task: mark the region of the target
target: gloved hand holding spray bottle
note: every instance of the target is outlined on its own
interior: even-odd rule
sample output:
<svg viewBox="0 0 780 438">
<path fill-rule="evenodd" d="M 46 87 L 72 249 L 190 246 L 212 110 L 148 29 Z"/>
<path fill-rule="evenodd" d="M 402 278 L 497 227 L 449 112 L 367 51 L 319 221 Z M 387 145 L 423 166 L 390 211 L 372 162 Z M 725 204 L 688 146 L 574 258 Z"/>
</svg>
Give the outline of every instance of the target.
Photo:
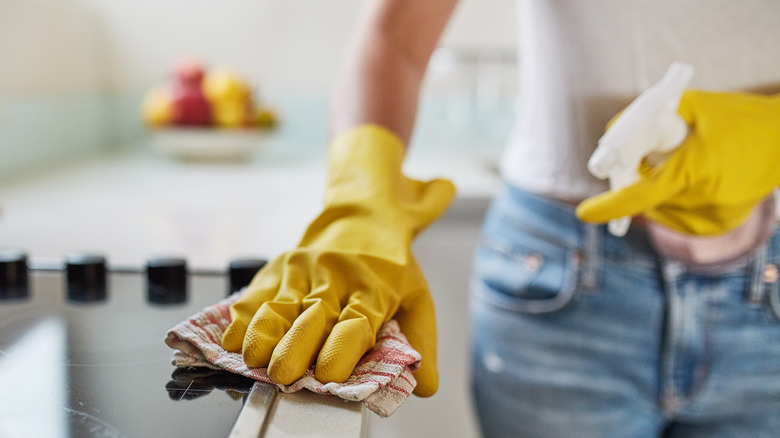
<svg viewBox="0 0 780 438">
<path fill-rule="evenodd" d="M 609 221 L 612 234 L 623 235 L 627 230 L 632 216 L 642 215 L 648 219 L 651 236 L 662 253 L 696 268 L 727 265 L 751 251 L 768 238 L 774 225 L 774 203 L 772 192 L 780 182 L 780 166 L 776 165 L 780 152 L 780 95 L 685 90 L 693 74 L 693 67 L 674 62 L 662 80 L 639 96 L 610 125 L 589 162 L 589 170 L 596 176 L 610 179 L 611 190 L 583 201 L 577 208 L 577 216 L 587 222 L 601 223 Z"/>
<path fill-rule="evenodd" d="M 638 181 L 640 176 L 638 170 L 644 157 L 653 157 L 670 152 L 680 145 L 687 135 L 688 129 L 686 122 L 677 112 L 680 99 L 694 72 L 694 68 L 684 63 L 676 62 L 671 66 L 662 80 L 643 93 L 635 100 L 619 115 L 599 141 L 598 146 L 588 162 L 588 169 L 596 177 L 609 180 L 611 190 L 620 190 Z M 622 236 L 627 233 L 631 220 L 630 216 L 609 220 L 609 230 L 613 235 Z"/>
</svg>

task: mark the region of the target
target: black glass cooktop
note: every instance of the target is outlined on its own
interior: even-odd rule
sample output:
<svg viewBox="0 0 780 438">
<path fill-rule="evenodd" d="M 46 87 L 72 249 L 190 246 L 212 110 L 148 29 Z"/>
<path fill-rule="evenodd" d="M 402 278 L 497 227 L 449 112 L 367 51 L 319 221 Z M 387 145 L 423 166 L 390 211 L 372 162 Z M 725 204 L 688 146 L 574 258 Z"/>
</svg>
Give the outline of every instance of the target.
<svg viewBox="0 0 780 438">
<path fill-rule="evenodd" d="M 91 256 L 70 257 L 67 264 L 28 270 L 7 256 L 0 259 L 0 437 L 228 437 L 254 381 L 224 372 L 199 369 L 176 369 L 171 364 L 172 351 L 164 343 L 165 333 L 179 321 L 220 300 L 234 287 L 226 273 L 187 273 L 182 260 L 158 259 L 139 269 L 107 270 L 103 258 Z"/>
</svg>

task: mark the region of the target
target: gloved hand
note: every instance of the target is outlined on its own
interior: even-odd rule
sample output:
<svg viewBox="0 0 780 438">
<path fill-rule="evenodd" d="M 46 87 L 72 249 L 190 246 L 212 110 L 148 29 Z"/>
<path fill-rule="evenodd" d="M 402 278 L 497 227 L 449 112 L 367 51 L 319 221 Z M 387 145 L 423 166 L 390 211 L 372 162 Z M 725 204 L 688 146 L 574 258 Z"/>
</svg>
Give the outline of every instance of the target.
<svg viewBox="0 0 780 438">
<path fill-rule="evenodd" d="M 770 194 L 780 182 L 780 168 L 777 164 L 780 157 L 780 95 L 769 96 L 756 94 L 712 92 L 689 90 L 683 94 L 678 111 L 690 126 L 690 133 L 683 143 L 661 164 L 652 166 L 645 162 L 639 167 L 640 181 L 619 190 L 606 192 L 587 199 L 577 207 L 576 214 L 584 222 L 603 223 L 615 218 L 642 214 L 649 219 L 678 232 L 703 236 L 719 235 L 735 229 L 747 219 L 755 207 Z"/>
<path fill-rule="evenodd" d="M 432 300 L 424 278 L 410 250 L 412 239 L 445 211 L 454 195 L 454 185 L 445 179 L 422 182 L 407 178 L 401 172 L 404 150 L 401 141 L 389 130 L 373 125 L 362 125 L 338 135 L 332 142 L 329 152 L 329 172 L 324 211 L 310 224 L 297 248 L 276 258 L 257 274 L 242 297 L 231 308 L 232 321 L 221 341 L 227 351 L 242 351 L 244 360 L 251 367 L 268 367 L 268 376 L 278 383 L 289 384 L 301 377 L 316 360 L 315 377 L 322 382 L 343 382 L 348 378 L 362 355 L 373 346 L 381 324 L 394 317 L 411 344 L 422 356 L 421 367 L 414 373 L 418 383 L 414 393 L 421 396 L 431 396 L 437 389 L 435 313 Z"/>
</svg>

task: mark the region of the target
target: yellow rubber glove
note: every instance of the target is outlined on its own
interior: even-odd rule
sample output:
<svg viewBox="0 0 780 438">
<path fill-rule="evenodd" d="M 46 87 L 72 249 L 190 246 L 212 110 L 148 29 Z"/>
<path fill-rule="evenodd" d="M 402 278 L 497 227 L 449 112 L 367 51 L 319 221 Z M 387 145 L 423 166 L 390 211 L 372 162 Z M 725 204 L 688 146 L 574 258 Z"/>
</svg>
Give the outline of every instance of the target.
<svg viewBox="0 0 780 438">
<path fill-rule="evenodd" d="M 577 207 L 576 214 L 583 222 L 604 223 L 611 219 L 642 214 L 649 219 L 678 232 L 703 236 L 719 235 L 735 229 L 747 219 L 755 207 L 770 194 L 780 182 L 780 95 L 771 96 L 745 93 L 710 92 L 690 90 L 683 94 L 678 111 L 690 126 L 690 132 L 687 138 L 664 162 L 654 167 L 644 162 L 639 168 L 639 181 L 620 190 L 606 192 L 585 200 Z"/>
<path fill-rule="evenodd" d="M 422 182 L 407 178 L 401 172 L 404 151 L 403 144 L 391 131 L 374 125 L 362 125 L 338 135 L 329 146 L 329 172 L 324 211 L 311 223 L 297 248 L 276 258 L 257 274 L 242 297 L 231 308 L 232 321 L 221 341 L 227 351 L 242 351 L 244 360 L 251 367 L 268 367 L 269 378 L 287 385 L 301 377 L 316 360 L 315 377 L 322 382 L 343 382 L 348 378 L 362 355 L 373 346 L 381 324 L 394 317 L 411 344 L 422 356 L 421 367 L 414 373 L 418 383 L 414 394 L 430 396 L 439 388 L 436 361 L 436 333 L 434 307 L 426 282 L 410 250 L 412 239 L 445 211 L 455 194 L 454 185 L 445 179 Z"/>
</svg>

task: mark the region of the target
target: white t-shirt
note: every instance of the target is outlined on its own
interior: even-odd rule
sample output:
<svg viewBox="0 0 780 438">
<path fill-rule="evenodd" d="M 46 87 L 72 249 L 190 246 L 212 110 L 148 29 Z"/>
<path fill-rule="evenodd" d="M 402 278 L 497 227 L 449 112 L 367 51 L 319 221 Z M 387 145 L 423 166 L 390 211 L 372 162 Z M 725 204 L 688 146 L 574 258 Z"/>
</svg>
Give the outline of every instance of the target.
<svg viewBox="0 0 780 438">
<path fill-rule="evenodd" d="M 589 175 L 586 165 L 608 120 L 646 89 L 659 80 L 673 61 L 683 61 L 696 68 L 690 87 L 713 90 L 742 90 L 780 93 L 780 0 L 520 0 L 521 118 L 511 137 L 501 163 L 502 176 L 508 181 L 527 190 L 563 200 L 577 201 L 607 189 L 607 183 Z"/>
</svg>

